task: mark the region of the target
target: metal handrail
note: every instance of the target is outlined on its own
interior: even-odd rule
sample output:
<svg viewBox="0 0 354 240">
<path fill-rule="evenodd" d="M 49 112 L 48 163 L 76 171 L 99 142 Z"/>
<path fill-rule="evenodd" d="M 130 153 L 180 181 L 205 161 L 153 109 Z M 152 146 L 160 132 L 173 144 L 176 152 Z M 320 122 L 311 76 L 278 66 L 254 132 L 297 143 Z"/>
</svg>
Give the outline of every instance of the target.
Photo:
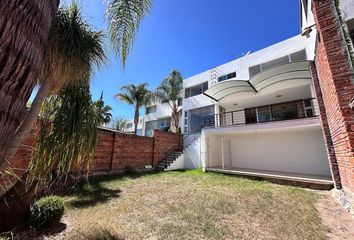
<svg viewBox="0 0 354 240">
<path fill-rule="evenodd" d="M 204 123 L 202 123 L 200 124 L 189 133 L 188 134 L 188 135 L 183 138 L 185 139 L 189 136 L 196 133 L 196 130 L 199 129 L 203 128 Z"/>
<path fill-rule="evenodd" d="M 176 147 L 177 149 L 179 145 L 175 144 L 177 145 L 175 145 L 168 150 L 165 154 L 164 159 L 163 157 L 162 161 L 165 161 L 165 170 L 168 166 L 167 165 L 167 161 L 166 161 L 168 156 L 174 151 L 175 151 Z"/>
<path fill-rule="evenodd" d="M 197 140 L 196 139 L 196 134 L 201 132 L 197 131 L 198 129 L 202 129 L 204 125 L 204 123 L 202 123 L 200 124 L 196 127 L 188 134 L 185 137 L 184 135 L 183 141 L 183 145 L 184 149 L 186 147 L 185 143 L 188 138 L 193 135 L 193 141 Z"/>
<path fill-rule="evenodd" d="M 272 118 L 272 119 L 259 122 L 258 121 L 254 123 L 247 123 L 245 122 L 235 123 L 234 118 L 234 113 L 238 113 L 243 112 L 246 110 L 244 109 L 238 110 L 225 112 L 217 114 L 210 115 L 204 116 L 203 120 L 204 128 L 209 127 L 213 128 L 214 127 L 219 127 L 222 125 L 226 125 L 221 127 L 237 125 L 243 125 L 270 122 L 289 120 L 299 119 L 306 118 L 314 117 L 318 117 L 318 106 L 315 100 L 315 98 L 308 98 L 306 99 L 300 99 L 289 101 L 282 102 L 271 104 L 252 107 L 250 108 L 256 108 L 269 107 L 272 114 L 272 110 L 271 107 L 275 105 L 282 104 L 291 103 L 299 101 L 303 102 L 308 100 L 313 101 L 312 103 L 313 115 L 309 117 L 307 116 L 288 119 L 276 119 Z M 209 125 L 205 122 L 209 120 L 210 120 L 213 125 Z M 223 120 L 226 124 L 221 124 L 219 121 Z M 231 124 L 226 123 L 226 122 L 230 121 L 231 120 Z M 306 112 L 306 110 L 304 107 L 304 112 Z M 231 117 L 231 119 L 226 117 Z M 216 118 L 214 121 L 212 120 Z M 237 119 L 237 114 L 236 117 Z"/>
</svg>

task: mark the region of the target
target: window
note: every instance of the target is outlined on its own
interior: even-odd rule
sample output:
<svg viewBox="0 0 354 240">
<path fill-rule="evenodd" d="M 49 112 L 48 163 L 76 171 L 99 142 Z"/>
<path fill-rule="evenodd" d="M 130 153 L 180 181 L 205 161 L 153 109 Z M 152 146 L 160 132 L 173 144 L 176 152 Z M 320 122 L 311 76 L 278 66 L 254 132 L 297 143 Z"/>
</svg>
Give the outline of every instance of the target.
<svg viewBox="0 0 354 240">
<path fill-rule="evenodd" d="M 182 98 L 178 98 L 177 102 L 178 104 L 178 106 L 182 106 Z"/>
<path fill-rule="evenodd" d="M 297 106 L 296 102 L 290 102 L 286 103 L 276 104 L 271 106 L 272 110 L 272 114 L 273 120 L 277 121 L 278 120 L 282 120 L 295 119 L 299 117 L 298 113 Z"/>
<path fill-rule="evenodd" d="M 302 50 L 297 52 L 284 56 L 256 65 L 249 68 L 249 72 L 250 78 L 259 73 L 265 70 L 273 67 L 279 65 L 286 63 L 297 61 L 302 61 L 307 60 L 306 50 Z"/>
<path fill-rule="evenodd" d="M 259 107 L 257 108 L 257 112 L 258 122 L 266 122 L 271 121 L 271 117 L 270 106 L 266 106 L 264 107 Z"/>
<path fill-rule="evenodd" d="M 221 82 L 226 80 L 231 79 L 236 77 L 236 72 L 234 72 L 218 77 L 218 82 Z"/>
<path fill-rule="evenodd" d="M 255 123 L 257 123 L 257 112 L 256 108 L 248 108 L 250 109 L 245 109 L 245 114 L 246 124 Z"/>
<path fill-rule="evenodd" d="M 185 98 L 187 98 L 202 94 L 202 93 L 208 89 L 208 82 L 204 82 L 204 83 L 196 85 L 192 87 L 188 88 L 185 89 Z"/>
<path fill-rule="evenodd" d="M 352 42 L 354 46 L 354 29 L 352 29 L 349 34 L 350 34 L 350 37 L 352 41 Z"/>
<path fill-rule="evenodd" d="M 290 58 L 291 62 L 298 61 L 302 61 L 307 60 L 306 51 L 304 50 L 303 50 L 290 54 Z"/>
<path fill-rule="evenodd" d="M 132 128 L 133 127 L 133 123 L 128 123 L 127 126 L 127 128 Z"/>
<path fill-rule="evenodd" d="M 261 72 L 261 65 L 257 65 L 249 68 L 249 73 L 250 77 L 251 77 Z"/>
<path fill-rule="evenodd" d="M 146 114 L 155 113 L 156 111 L 156 105 L 148 107 L 146 107 Z"/>
</svg>

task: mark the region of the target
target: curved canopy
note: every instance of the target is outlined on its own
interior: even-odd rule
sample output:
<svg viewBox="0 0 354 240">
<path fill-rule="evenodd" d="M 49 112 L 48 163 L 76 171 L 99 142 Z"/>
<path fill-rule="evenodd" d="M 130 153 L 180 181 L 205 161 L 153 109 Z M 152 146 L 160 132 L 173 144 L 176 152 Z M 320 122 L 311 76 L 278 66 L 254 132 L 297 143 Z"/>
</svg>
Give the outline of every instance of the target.
<svg viewBox="0 0 354 240">
<path fill-rule="evenodd" d="M 309 63 L 306 61 L 299 62 L 293 62 L 280 65 L 274 67 L 264 71 L 254 76 L 249 80 L 232 80 L 226 81 L 219 83 L 205 91 L 204 94 L 209 97 L 217 101 L 231 94 L 240 93 L 251 92 L 256 93 L 274 84 L 281 82 L 293 80 L 298 80 L 311 79 L 309 68 Z"/>
</svg>

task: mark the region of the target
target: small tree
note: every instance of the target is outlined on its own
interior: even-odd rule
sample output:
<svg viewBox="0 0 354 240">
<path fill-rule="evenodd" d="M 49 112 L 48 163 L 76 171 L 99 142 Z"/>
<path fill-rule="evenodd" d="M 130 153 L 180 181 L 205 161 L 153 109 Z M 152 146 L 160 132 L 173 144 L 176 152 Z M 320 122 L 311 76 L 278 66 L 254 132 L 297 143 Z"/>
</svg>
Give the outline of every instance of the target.
<svg viewBox="0 0 354 240">
<path fill-rule="evenodd" d="M 181 93 L 183 89 L 183 78 L 181 74 L 178 70 L 172 70 L 168 77 L 163 80 L 157 88 L 155 93 L 157 98 L 161 103 L 165 103 L 169 105 L 172 111 L 171 116 L 171 131 L 175 133 L 177 133 L 179 127 L 179 123 L 180 115 L 178 111 L 178 99 L 181 98 Z"/>
<path fill-rule="evenodd" d="M 127 85 L 125 85 L 120 89 L 126 92 L 120 93 L 118 93 L 115 97 L 121 101 L 131 105 L 134 105 L 135 109 L 134 118 L 134 134 L 137 134 L 137 129 L 139 121 L 140 109 L 142 106 L 146 106 L 150 104 L 152 102 L 153 98 L 153 93 L 149 90 L 147 88 L 148 84 L 146 83 L 142 83 L 138 85 L 131 84 Z"/>
<path fill-rule="evenodd" d="M 86 79 L 64 88 L 56 95 L 47 98 L 43 105 L 40 131 L 36 141 L 29 168 L 29 183 L 36 182 L 45 182 L 52 181 L 53 177 L 58 178 L 64 176 L 73 169 L 88 169 L 90 161 L 92 160 L 96 141 L 96 135 L 97 131 L 96 127 L 98 118 L 96 114 L 94 103 L 92 101 L 89 89 L 89 81 L 87 77 Z"/>
</svg>

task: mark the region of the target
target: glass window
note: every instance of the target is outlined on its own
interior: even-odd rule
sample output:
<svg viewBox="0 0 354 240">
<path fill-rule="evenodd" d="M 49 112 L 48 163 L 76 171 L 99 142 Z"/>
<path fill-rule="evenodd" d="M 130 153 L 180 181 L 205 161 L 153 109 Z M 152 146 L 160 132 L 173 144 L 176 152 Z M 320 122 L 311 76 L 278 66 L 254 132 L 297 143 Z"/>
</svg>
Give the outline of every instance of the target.
<svg viewBox="0 0 354 240">
<path fill-rule="evenodd" d="M 224 81 L 230 79 L 235 78 L 236 76 L 236 72 L 232 72 L 232 73 L 227 74 L 219 77 L 218 80 L 218 82 Z"/>
<path fill-rule="evenodd" d="M 289 57 L 288 55 L 283 57 L 281 57 L 267 62 L 260 64 L 262 65 L 261 67 L 262 71 L 266 70 L 267 69 L 284 63 L 288 63 L 289 61 Z"/>
<path fill-rule="evenodd" d="M 202 90 L 204 93 L 207 89 L 208 91 L 208 82 L 204 82 L 202 86 L 203 89 Z"/>
<path fill-rule="evenodd" d="M 145 136 L 152 136 L 152 135 L 154 129 L 158 129 L 158 121 L 148 121 L 150 122 L 146 122 L 145 132 Z"/>
<path fill-rule="evenodd" d="M 307 59 L 306 52 L 305 50 L 303 50 L 290 54 L 290 56 L 291 62 L 298 61 L 303 61 Z"/>
<path fill-rule="evenodd" d="M 269 106 L 265 106 L 263 107 L 258 107 L 257 110 L 258 122 L 266 122 L 271 121 L 271 115 L 270 108 Z"/>
<path fill-rule="evenodd" d="M 178 103 L 178 106 L 182 106 L 182 98 L 178 98 L 178 102 L 177 100 Z"/>
<path fill-rule="evenodd" d="M 249 68 L 249 73 L 250 77 L 251 77 L 261 72 L 261 66 L 259 65 L 254 66 Z"/>
<path fill-rule="evenodd" d="M 274 120 L 276 121 L 281 120 L 295 119 L 299 117 L 298 113 L 297 106 L 296 102 L 290 102 L 288 103 L 284 103 L 272 105 L 271 107 L 273 119 Z"/>
<path fill-rule="evenodd" d="M 156 104 L 155 106 L 147 107 L 146 110 L 146 114 L 155 113 L 156 111 Z"/>
<path fill-rule="evenodd" d="M 187 98 L 202 94 L 202 93 L 208 89 L 208 82 L 204 82 L 204 83 L 188 88 L 185 89 L 185 98 Z"/>
<path fill-rule="evenodd" d="M 127 126 L 127 128 L 131 128 L 133 125 L 133 123 L 128 123 Z"/>
<path fill-rule="evenodd" d="M 196 85 L 198 86 L 191 87 L 191 96 L 193 96 L 197 95 L 202 94 L 203 90 L 202 92 L 202 86 L 200 85 Z"/>
<path fill-rule="evenodd" d="M 186 88 L 185 91 L 185 98 L 189 98 L 191 96 L 190 93 L 190 88 Z"/>
<path fill-rule="evenodd" d="M 250 109 L 245 109 L 245 112 L 246 124 L 255 123 L 257 123 L 257 112 L 256 108 L 248 108 Z"/>
</svg>

